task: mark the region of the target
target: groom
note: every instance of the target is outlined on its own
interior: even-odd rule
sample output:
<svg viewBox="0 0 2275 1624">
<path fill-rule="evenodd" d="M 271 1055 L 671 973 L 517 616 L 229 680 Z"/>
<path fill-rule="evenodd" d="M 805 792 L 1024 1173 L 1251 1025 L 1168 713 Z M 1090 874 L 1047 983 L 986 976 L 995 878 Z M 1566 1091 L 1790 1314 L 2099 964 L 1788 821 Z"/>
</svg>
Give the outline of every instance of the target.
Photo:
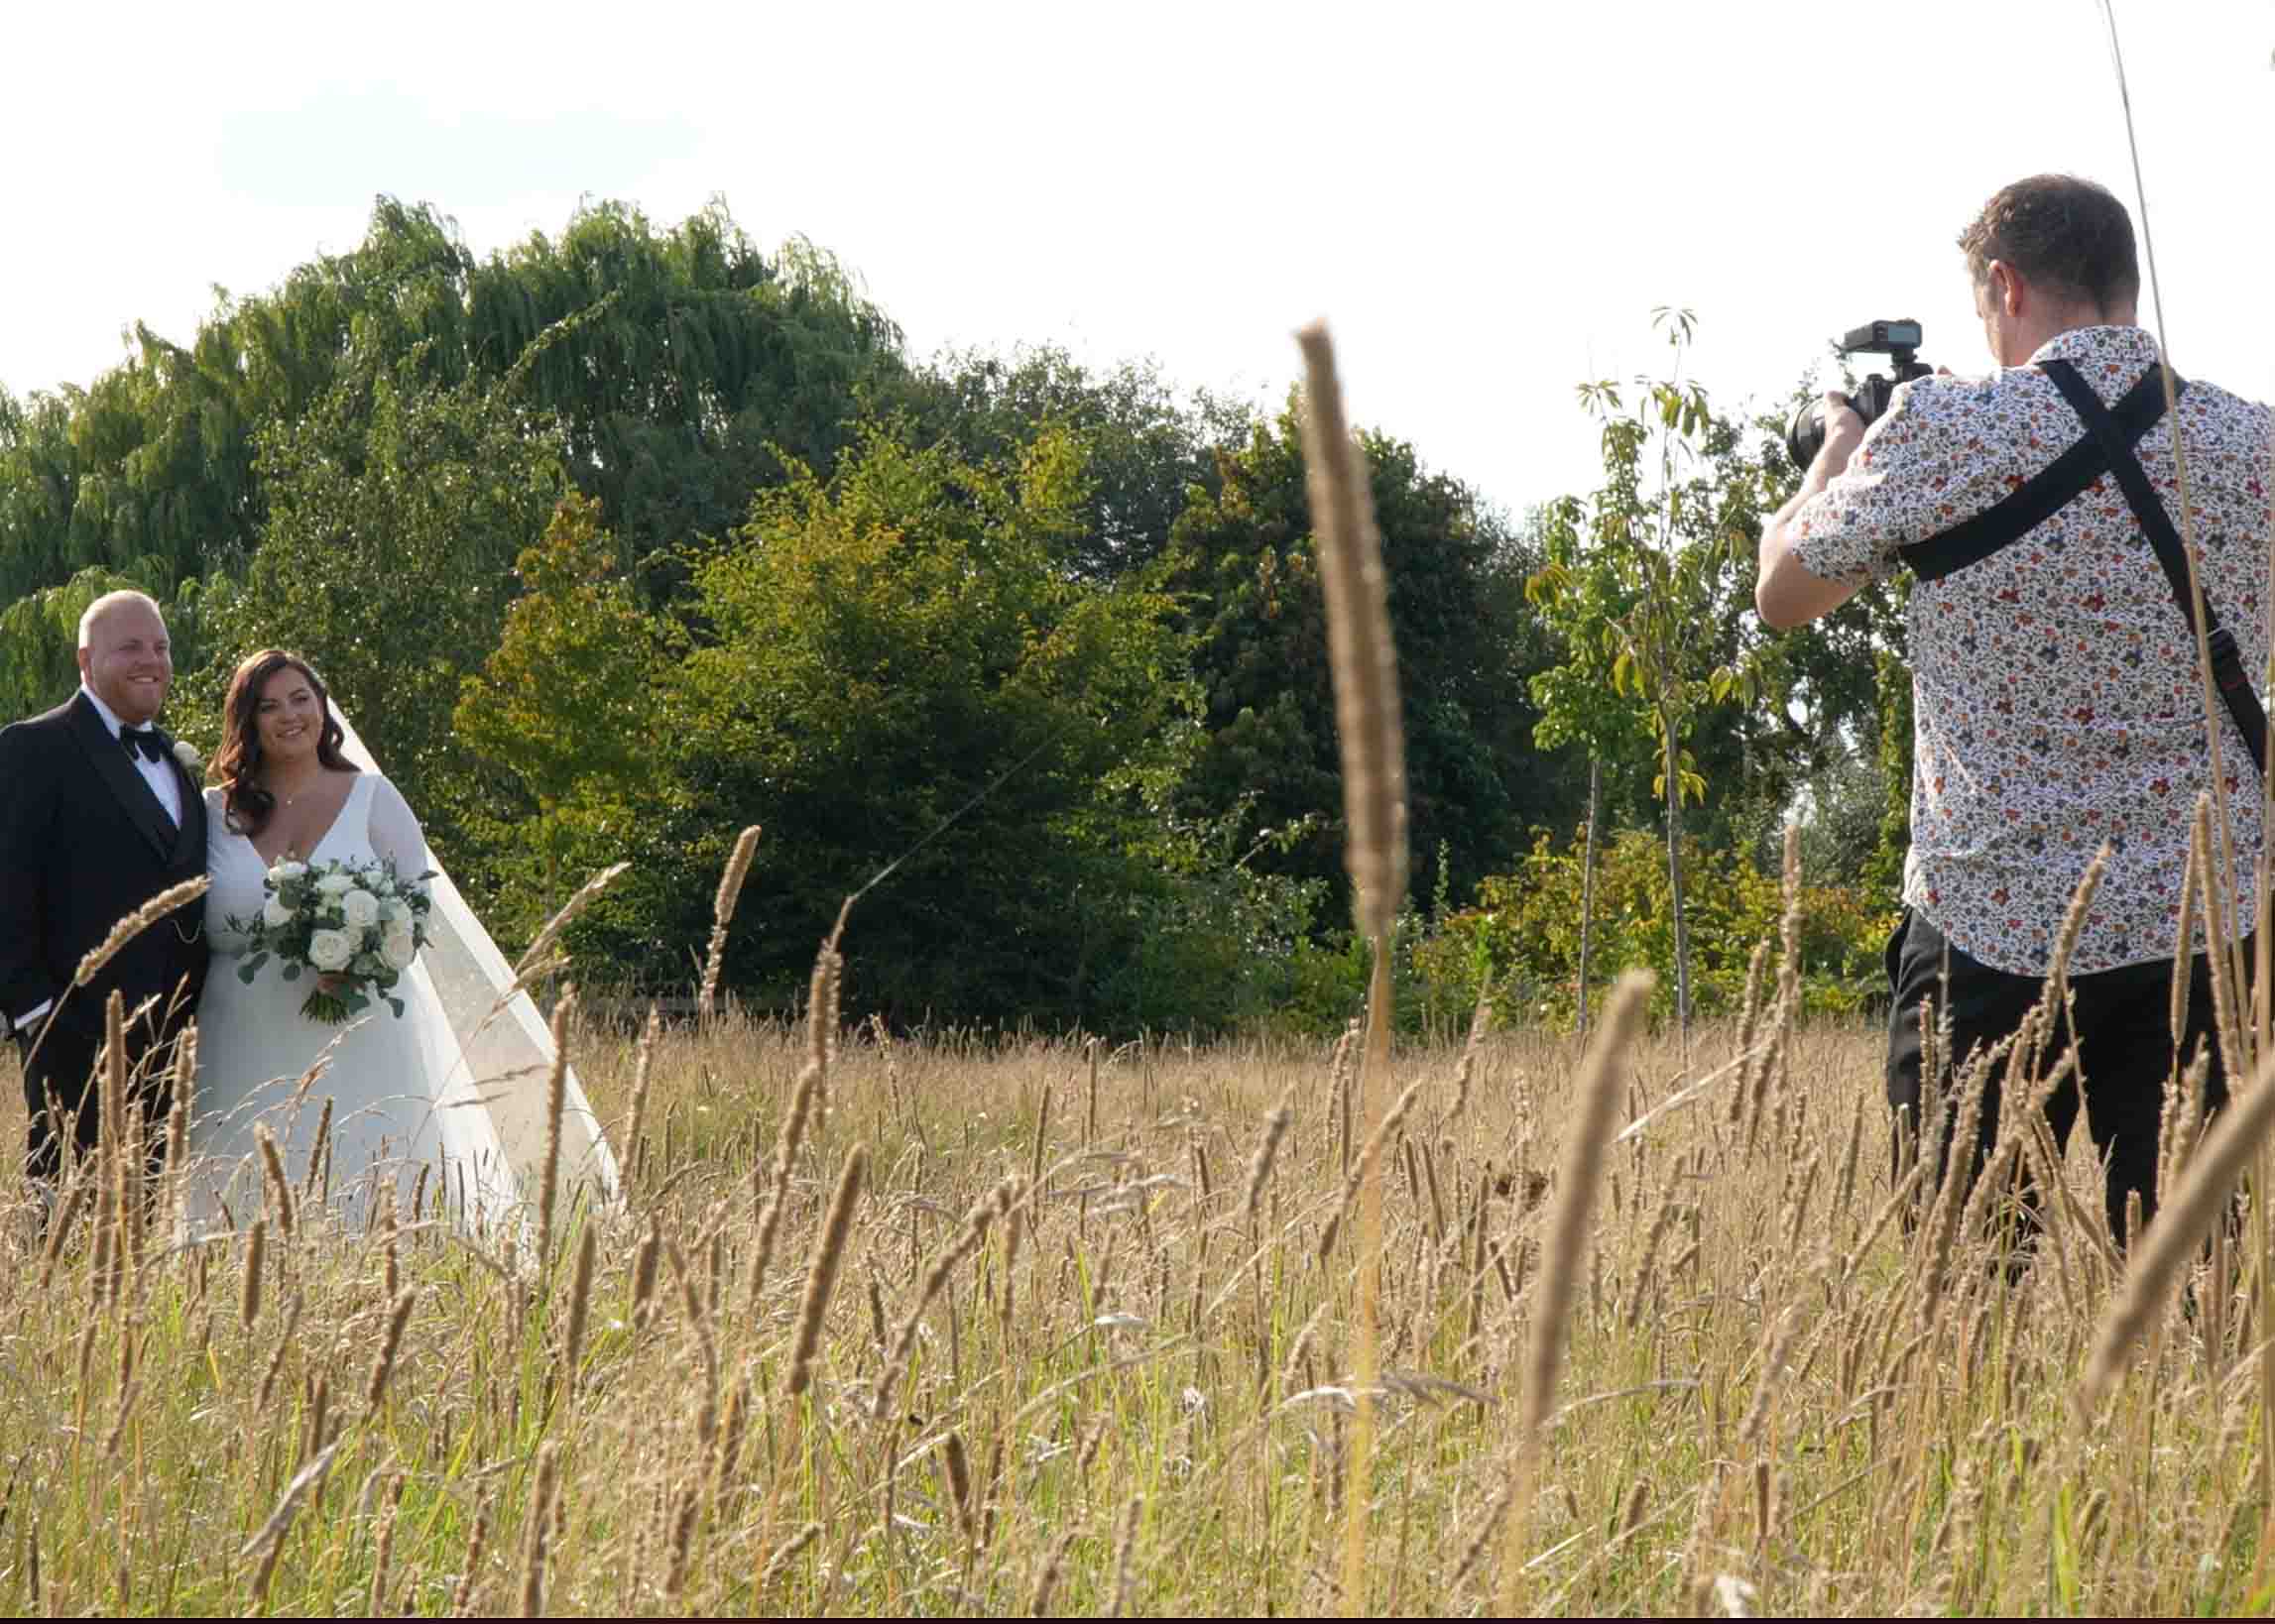
<svg viewBox="0 0 2275 1624">
<path fill-rule="evenodd" d="M 0 1021 L 22 1058 L 30 1128 L 25 1175 L 33 1191 L 52 1203 L 61 1163 L 61 1115 L 76 1115 L 76 1145 L 84 1152 L 97 1141 L 100 1090 L 89 1085 L 102 1042 L 108 994 L 120 991 L 130 1018 L 125 1055 L 156 1145 L 171 1107 L 173 1040 L 193 1015 L 208 964 L 201 898 L 154 922 L 118 951 L 85 987 L 70 985 L 81 961 L 122 920 L 159 892 L 206 871 L 206 817 L 200 789 L 170 736 L 152 726 L 172 683 L 171 645 L 158 604 L 142 593 L 116 592 L 96 600 L 79 623 L 77 659 L 83 682 L 75 697 L 58 709 L 0 730 Z"/>
</svg>

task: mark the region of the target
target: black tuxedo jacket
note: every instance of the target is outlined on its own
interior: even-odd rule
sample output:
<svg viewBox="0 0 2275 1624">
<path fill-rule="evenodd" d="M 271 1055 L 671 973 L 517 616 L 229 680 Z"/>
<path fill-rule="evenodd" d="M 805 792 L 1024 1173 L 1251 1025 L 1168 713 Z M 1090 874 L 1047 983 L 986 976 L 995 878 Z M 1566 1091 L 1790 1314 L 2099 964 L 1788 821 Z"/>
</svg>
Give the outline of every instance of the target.
<svg viewBox="0 0 2275 1624">
<path fill-rule="evenodd" d="M 201 875 L 206 870 L 206 817 L 200 786 L 169 755 L 180 788 L 183 818 L 177 827 L 84 693 L 51 712 L 0 730 L 0 1015 L 11 1020 L 52 999 L 61 1028 L 99 1033 L 108 992 L 119 989 L 130 1012 L 145 998 L 157 996 L 159 1012 L 191 1012 L 208 965 L 201 898 L 151 925 L 117 954 L 90 985 L 64 995 L 81 960 L 119 921 L 165 888 Z"/>
</svg>

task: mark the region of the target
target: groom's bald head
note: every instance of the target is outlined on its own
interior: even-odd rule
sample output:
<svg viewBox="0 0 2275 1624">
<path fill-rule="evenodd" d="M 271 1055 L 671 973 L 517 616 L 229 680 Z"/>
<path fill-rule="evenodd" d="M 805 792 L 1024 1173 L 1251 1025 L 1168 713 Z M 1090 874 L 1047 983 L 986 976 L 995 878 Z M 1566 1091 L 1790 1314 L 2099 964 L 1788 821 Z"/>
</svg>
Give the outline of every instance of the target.
<svg viewBox="0 0 2275 1624">
<path fill-rule="evenodd" d="M 80 618 L 77 638 L 77 649 L 84 651 L 92 647 L 103 624 L 130 609 L 140 609 L 156 620 L 163 630 L 163 613 L 157 601 L 146 593 L 134 590 L 118 590 L 100 596 L 91 603 Z"/>
<path fill-rule="evenodd" d="M 104 595 L 91 604 L 80 620 L 77 661 L 85 686 L 125 724 L 140 727 L 155 718 L 165 702 L 173 673 L 170 638 L 158 603 L 143 592 L 123 591 Z"/>
</svg>

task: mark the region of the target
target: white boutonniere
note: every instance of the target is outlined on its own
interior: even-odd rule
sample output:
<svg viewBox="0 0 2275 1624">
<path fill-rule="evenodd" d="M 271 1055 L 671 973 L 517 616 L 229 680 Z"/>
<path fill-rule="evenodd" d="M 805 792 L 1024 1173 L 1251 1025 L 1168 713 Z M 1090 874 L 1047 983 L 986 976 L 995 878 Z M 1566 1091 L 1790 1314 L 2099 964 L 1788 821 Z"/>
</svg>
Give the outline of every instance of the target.
<svg viewBox="0 0 2275 1624">
<path fill-rule="evenodd" d="M 173 749 L 173 754 L 180 764 L 188 772 L 195 773 L 202 769 L 204 763 L 201 754 L 192 744 L 185 740 L 176 740 Z"/>
</svg>

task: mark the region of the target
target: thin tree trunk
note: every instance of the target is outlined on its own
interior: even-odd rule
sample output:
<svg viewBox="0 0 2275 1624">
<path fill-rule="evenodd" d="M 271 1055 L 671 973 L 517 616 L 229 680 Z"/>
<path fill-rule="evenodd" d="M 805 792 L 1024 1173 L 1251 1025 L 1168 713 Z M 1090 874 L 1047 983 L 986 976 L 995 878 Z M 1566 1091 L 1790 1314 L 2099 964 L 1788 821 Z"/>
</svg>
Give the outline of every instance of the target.
<svg viewBox="0 0 2275 1624">
<path fill-rule="evenodd" d="M 1593 886 L 1597 857 L 1601 796 L 1601 759 L 1592 755 L 1583 877 L 1582 922 L 1578 968 L 1578 1031 L 1585 1038 L 1589 1029 L 1589 1001 L 1593 912 Z"/>
<path fill-rule="evenodd" d="M 1664 771 L 1667 842 L 1672 901 L 1678 1020 L 1686 1059 L 1691 1015 L 1691 1002 L 1688 972 L 1688 949 L 1683 880 L 1679 849 L 1680 807 L 1679 757 L 1672 726 L 1662 718 L 1663 737 L 1665 741 Z"/>
</svg>

